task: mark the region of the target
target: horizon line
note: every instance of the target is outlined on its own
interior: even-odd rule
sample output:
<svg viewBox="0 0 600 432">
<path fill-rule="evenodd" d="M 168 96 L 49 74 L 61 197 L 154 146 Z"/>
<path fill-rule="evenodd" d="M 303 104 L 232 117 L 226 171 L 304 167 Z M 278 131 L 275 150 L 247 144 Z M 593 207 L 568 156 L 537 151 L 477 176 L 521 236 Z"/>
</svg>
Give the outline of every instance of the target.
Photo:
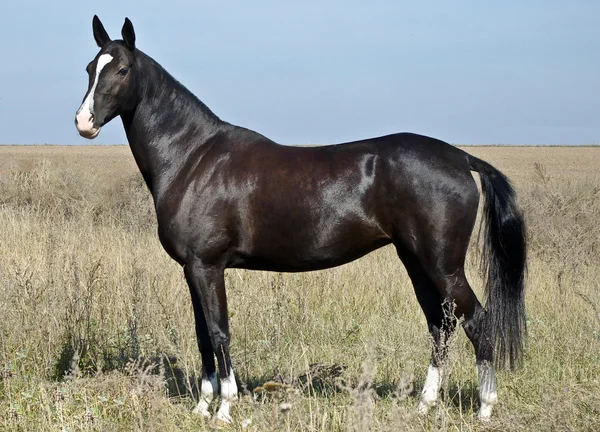
<svg viewBox="0 0 600 432">
<path fill-rule="evenodd" d="M 477 143 L 447 143 L 454 146 L 481 147 L 600 147 L 600 143 L 576 144 L 570 144 L 566 143 L 562 144 L 534 144 L 497 143 L 493 144 Z M 51 143 L 0 143 L 0 146 L 4 147 L 13 146 L 35 146 L 58 147 L 106 147 L 129 146 L 129 143 L 101 144 L 97 144 L 91 143 L 87 144 L 71 143 L 65 143 L 61 144 Z M 320 144 L 316 143 L 310 144 L 283 144 L 279 143 L 279 144 L 289 146 L 307 147 L 331 145 L 333 144 Z M 336 145 L 343 144 L 345 143 L 336 143 Z"/>
</svg>

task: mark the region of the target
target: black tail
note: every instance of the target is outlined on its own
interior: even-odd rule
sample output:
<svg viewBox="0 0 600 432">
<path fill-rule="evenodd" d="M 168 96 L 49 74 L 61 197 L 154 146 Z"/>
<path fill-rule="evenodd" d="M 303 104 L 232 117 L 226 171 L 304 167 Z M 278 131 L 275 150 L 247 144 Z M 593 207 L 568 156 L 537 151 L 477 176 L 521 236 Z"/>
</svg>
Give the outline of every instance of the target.
<svg viewBox="0 0 600 432">
<path fill-rule="evenodd" d="M 516 205 L 515 193 L 508 179 L 499 171 L 488 163 L 469 155 L 470 168 L 480 174 L 482 190 L 484 198 L 484 217 L 486 226 L 482 262 L 487 277 L 486 286 L 486 332 L 492 340 L 492 344 L 495 348 L 495 362 L 498 367 L 504 367 L 507 359 L 512 370 L 521 363 L 526 329 L 524 294 L 524 282 L 526 267 L 526 236 L 524 220 Z"/>
</svg>

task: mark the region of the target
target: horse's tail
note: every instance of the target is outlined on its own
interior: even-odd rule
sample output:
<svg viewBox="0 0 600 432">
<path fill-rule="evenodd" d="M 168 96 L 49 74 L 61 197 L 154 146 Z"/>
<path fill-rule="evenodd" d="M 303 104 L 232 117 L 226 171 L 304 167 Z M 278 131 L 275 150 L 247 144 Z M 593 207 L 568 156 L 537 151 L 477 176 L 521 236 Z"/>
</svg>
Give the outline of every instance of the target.
<svg viewBox="0 0 600 432">
<path fill-rule="evenodd" d="M 470 155 L 468 159 L 471 170 L 480 174 L 484 203 L 484 217 L 486 226 L 482 259 L 482 266 L 486 275 L 485 293 L 486 297 L 486 316 L 485 331 L 495 349 L 495 362 L 498 367 L 503 367 L 508 360 L 511 369 L 519 365 L 522 359 L 526 329 L 524 294 L 524 281 L 526 269 L 526 234 L 524 220 L 516 205 L 515 192 L 506 176 L 486 162 Z"/>
</svg>

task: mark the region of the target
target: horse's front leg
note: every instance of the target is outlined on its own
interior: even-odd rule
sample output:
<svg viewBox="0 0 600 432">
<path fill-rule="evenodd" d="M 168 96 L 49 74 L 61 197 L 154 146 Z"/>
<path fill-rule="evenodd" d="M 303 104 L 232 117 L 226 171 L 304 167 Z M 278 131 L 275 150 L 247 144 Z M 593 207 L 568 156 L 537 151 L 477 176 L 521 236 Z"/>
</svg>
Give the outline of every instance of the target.
<svg viewBox="0 0 600 432">
<path fill-rule="evenodd" d="M 186 277 L 190 291 L 195 319 L 197 341 L 202 360 L 202 381 L 200 391 L 199 403 L 193 411 L 195 414 L 199 414 L 205 417 L 210 417 L 209 407 L 214 398 L 218 395 L 218 387 L 216 367 L 214 359 L 214 353 L 208 329 L 206 318 L 204 313 L 199 295 L 192 278 L 188 275 L 189 271 L 185 271 Z"/>
<path fill-rule="evenodd" d="M 203 386 L 206 384 L 207 396 L 216 381 L 210 374 L 210 367 L 211 363 L 214 372 L 214 361 L 212 354 L 216 355 L 220 378 L 220 390 L 221 400 L 219 409 L 216 415 L 216 420 L 228 424 L 232 422 L 230 411 L 231 404 L 237 397 L 238 391 L 229 353 L 229 346 L 230 338 L 224 276 L 224 269 L 206 265 L 199 260 L 185 265 L 185 274 L 192 293 L 192 299 L 197 296 L 202 314 L 196 313 L 196 327 L 199 334 L 199 342 L 203 360 L 204 368 L 207 374 L 206 383 L 203 375 Z M 204 342 L 203 336 L 207 334 L 211 347 L 210 357 L 207 349 L 205 359 Z M 202 322 L 198 326 L 198 317 L 203 314 L 206 327 L 203 327 Z M 197 407 L 201 410 L 205 409 L 204 405 Z M 203 395 L 205 389 L 201 389 L 201 398 Z"/>
</svg>

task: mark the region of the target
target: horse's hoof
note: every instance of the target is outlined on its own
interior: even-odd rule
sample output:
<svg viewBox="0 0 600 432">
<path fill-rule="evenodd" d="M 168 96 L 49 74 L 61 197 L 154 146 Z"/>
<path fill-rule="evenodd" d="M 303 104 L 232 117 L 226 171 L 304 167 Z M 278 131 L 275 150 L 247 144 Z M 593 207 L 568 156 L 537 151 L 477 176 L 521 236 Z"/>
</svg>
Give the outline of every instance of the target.
<svg viewBox="0 0 600 432">
<path fill-rule="evenodd" d="M 208 405 L 202 407 L 200 403 L 199 405 L 195 407 L 192 411 L 193 414 L 198 415 L 199 415 L 206 418 L 210 418 L 211 415 L 208 409 Z"/>
<path fill-rule="evenodd" d="M 490 422 L 491 418 L 491 410 L 480 410 L 477 416 L 478 420 L 482 422 Z"/>
<path fill-rule="evenodd" d="M 428 414 L 433 405 L 420 401 L 418 406 L 417 409 L 418 414 L 424 415 Z"/>
<path fill-rule="evenodd" d="M 480 421 L 484 422 L 488 422 L 490 421 L 492 412 L 494 405 L 493 403 L 486 403 L 482 402 L 480 409 L 477 416 Z"/>
<path fill-rule="evenodd" d="M 207 410 L 203 410 L 195 408 L 192 412 L 193 414 L 201 416 L 206 418 L 210 418 L 211 415 L 209 411 Z"/>
</svg>

